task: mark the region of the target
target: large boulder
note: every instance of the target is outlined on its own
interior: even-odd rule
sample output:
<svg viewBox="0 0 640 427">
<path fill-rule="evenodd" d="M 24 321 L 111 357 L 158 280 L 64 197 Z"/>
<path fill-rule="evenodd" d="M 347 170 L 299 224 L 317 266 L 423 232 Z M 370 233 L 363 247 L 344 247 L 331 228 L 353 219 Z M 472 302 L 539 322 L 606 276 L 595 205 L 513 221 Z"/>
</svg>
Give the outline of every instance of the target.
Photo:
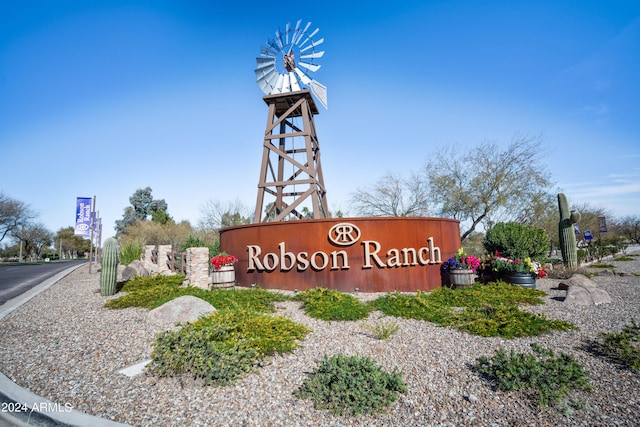
<svg viewBox="0 0 640 427">
<path fill-rule="evenodd" d="M 118 281 L 124 282 L 130 280 L 135 277 L 141 276 L 148 276 L 149 272 L 146 268 L 143 262 L 139 260 L 135 260 L 128 265 L 123 268 L 121 276 L 121 280 Z"/>
<path fill-rule="evenodd" d="M 166 330 L 171 329 L 180 323 L 186 323 L 195 321 L 202 316 L 207 315 L 215 311 L 215 308 L 209 303 L 197 297 L 186 295 L 174 299 L 166 303 L 159 307 L 149 311 L 147 315 L 147 321 L 156 327 L 160 330 Z"/>
<path fill-rule="evenodd" d="M 589 306 L 590 305 L 598 305 L 613 302 L 607 292 L 598 288 L 595 283 L 584 275 L 576 274 L 570 278 L 562 281 L 558 284 L 559 289 L 566 290 L 567 292 L 564 302 L 571 305 Z"/>
</svg>

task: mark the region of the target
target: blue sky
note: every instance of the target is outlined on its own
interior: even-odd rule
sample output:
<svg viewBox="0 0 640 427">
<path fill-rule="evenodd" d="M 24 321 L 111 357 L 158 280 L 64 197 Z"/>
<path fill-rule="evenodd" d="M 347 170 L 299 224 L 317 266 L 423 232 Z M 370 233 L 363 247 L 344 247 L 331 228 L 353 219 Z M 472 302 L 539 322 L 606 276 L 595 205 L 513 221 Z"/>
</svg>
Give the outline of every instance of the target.
<svg viewBox="0 0 640 427">
<path fill-rule="evenodd" d="M 251 208 L 255 203 L 267 109 L 253 72 L 260 47 L 279 29 L 300 19 L 320 28 L 326 52 L 314 77 L 328 87 L 329 110 L 321 110 L 316 120 L 329 207 L 349 212 L 350 193 L 380 179 L 387 171 L 403 174 L 419 170 L 436 151 L 449 145 L 467 145 L 490 139 L 505 145 L 519 135 L 541 136 L 547 148 L 540 155 L 558 189 L 564 191 L 572 204 L 586 203 L 606 208 L 617 217 L 640 213 L 640 1 L 398 1 L 392 2 L 338 1 L 298 2 L 291 8 L 272 2 L 146 1 L 35 1 L 7 0 L 0 2 L 0 192 L 30 204 L 40 215 L 38 219 L 53 231 L 74 224 L 75 197 L 96 197 L 106 239 L 137 188 L 152 187 L 154 198 L 167 200 L 170 216 L 196 225 L 207 200 L 232 201 L 238 198 Z"/>
</svg>

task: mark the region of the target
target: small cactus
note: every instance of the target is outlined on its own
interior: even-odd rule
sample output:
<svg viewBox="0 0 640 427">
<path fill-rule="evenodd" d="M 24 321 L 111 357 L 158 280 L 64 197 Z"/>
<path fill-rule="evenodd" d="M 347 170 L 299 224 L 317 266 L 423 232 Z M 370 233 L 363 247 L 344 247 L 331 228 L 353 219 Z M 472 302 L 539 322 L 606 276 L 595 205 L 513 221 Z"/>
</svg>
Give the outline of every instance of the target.
<svg viewBox="0 0 640 427">
<path fill-rule="evenodd" d="M 100 283 L 101 296 L 108 296 L 116 294 L 116 283 L 118 260 L 118 244 L 116 238 L 108 238 L 104 243 L 103 250 Z"/>
<path fill-rule="evenodd" d="M 558 193 L 558 199 L 559 213 L 560 217 L 559 224 L 559 239 L 562 256 L 565 267 L 570 268 L 577 268 L 578 266 L 577 248 L 574 228 L 574 224 L 580 220 L 580 213 L 576 211 L 570 211 L 566 196 L 562 193 Z"/>
</svg>

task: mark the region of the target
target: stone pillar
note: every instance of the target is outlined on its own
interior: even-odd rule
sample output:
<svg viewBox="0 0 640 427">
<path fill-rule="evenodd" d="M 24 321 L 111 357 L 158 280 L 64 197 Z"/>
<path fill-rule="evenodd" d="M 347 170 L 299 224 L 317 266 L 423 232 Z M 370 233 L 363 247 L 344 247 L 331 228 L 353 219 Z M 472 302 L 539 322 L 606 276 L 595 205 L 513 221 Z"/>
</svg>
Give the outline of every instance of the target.
<svg viewBox="0 0 640 427">
<path fill-rule="evenodd" d="M 209 249 L 205 247 L 203 248 L 186 248 L 186 277 L 189 285 L 205 289 L 209 289 L 209 272 L 208 261 Z"/>
<path fill-rule="evenodd" d="M 167 265 L 167 254 L 172 251 L 171 245 L 158 245 L 158 269 L 159 273 L 169 273 L 170 271 Z"/>
<path fill-rule="evenodd" d="M 142 252 L 141 256 L 141 260 L 145 268 L 149 271 L 158 271 L 157 260 L 154 262 L 152 255 L 152 253 L 155 249 L 156 245 L 145 245 Z"/>
</svg>

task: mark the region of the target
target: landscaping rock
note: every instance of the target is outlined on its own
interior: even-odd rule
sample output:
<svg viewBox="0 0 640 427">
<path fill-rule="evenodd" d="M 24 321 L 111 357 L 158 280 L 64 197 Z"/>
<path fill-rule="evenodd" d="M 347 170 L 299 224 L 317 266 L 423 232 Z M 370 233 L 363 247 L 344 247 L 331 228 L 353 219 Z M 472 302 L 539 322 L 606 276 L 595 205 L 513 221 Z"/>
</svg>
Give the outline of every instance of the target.
<svg viewBox="0 0 640 427">
<path fill-rule="evenodd" d="M 614 276 L 615 274 L 614 272 L 608 269 L 602 269 L 595 274 L 598 276 Z"/>
<path fill-rule="evenodd" d="M 575 274 L 569 279 L 561 281 L 558 286 L 559 288 L 568 291 L 564 301 L 566 304 L 583 306 L 596 305 L 611 303 L 612 301 L 608 293 L 601 289 L 597 288 L 595 283 L 585 276 L 579 274 Z"/>
<path fill-rule="evenodd" d="M 571 278 L 563 280 L 558 284 L 558 288 L 562 290 L 568 290 L 570 286 L 574 286 L 589 287 L 595 288 L 596 284 L 592 280 L 585 276 L 581 274 L 574 274 Z"/>
<path fill-rule="evenodd" d="M 215 308 L 209 303 L 197 297 L 187 295 L 179 297 L 166 303 L 161 306 L 150 311 L 147 315 L 147 321 L 163 330 L 172 329 L 177 324 L 197 321 L 199 317 L 214 312 Z"/>
<path fill-rule="evenodd" d="M 136 260 L 128 265 L 124 268 L 120 277 L 122 282 L 130 280 L 135 277 L 141 276 L 141 277 L 150 275 L 148 271 L 145 267 L 142 261 Z"/>
</svg>

